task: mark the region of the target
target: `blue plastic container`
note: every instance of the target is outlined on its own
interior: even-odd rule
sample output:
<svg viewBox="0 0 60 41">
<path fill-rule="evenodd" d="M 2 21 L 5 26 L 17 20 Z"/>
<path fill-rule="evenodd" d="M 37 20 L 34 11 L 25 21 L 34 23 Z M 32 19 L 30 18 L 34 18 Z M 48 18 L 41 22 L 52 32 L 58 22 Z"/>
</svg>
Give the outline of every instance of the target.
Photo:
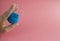
<svg viewBox="0 0 60 41">
<path fill-rule="evenodd" d="M 16 24 L 17 23 L 19 19 L 19 15 L 17 13 L 13 12 L 12 13 L 8 18 L 9 19 L 7 19 L 9 23 L 14 24 Z"/>
</svg>

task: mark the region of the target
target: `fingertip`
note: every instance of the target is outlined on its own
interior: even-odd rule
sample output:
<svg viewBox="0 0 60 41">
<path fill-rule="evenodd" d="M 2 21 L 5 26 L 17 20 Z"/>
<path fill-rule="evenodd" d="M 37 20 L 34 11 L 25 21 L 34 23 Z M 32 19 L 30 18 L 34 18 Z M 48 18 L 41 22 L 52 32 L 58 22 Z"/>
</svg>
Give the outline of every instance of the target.
<svg viewBox="0 0 60 41">
<path fill-rule="evenodd" d="M 14 10 L 15 12 L 18 8 L 18 5 L 14 3 L 13 2 Z"/>
</svg>

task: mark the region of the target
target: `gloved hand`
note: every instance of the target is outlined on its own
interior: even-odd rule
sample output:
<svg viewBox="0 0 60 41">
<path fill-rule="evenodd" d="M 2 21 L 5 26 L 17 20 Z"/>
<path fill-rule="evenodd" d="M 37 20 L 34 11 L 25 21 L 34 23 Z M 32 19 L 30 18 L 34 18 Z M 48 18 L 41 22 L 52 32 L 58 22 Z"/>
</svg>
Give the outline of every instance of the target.
<svg viewBox="0 0 60 41">
<path fill-rule="evenodd" d="M 6 32 L 12 29 L 16 24 L 11 24 L 7 26 L 4 24 L 5 20 L 9 19 L 8 18 L 11 14 L 11 13 L 16 11 L 17 9 L 17 5 L 16 4 L 12 4 L 10 8 L 1 16 L 0 17 L 0 32 Z"/>
</svg>

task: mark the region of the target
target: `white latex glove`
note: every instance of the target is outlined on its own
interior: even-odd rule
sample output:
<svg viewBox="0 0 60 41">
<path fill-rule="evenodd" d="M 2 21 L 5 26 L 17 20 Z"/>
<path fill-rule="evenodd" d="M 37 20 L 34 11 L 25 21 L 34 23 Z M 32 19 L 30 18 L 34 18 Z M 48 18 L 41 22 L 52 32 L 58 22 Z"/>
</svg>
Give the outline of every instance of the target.
<svg viewBox="0 0 60 41">
<path fill-rule="evenodd" d="M 0 17 L 0 32 L 6 32 L 10 31 L 13 27 L 14 26 L 17 24 L 11 24 L 7 26 L 4 25 L 5 20 L 7 20 L 7 19 L 10 15 L 11 13 L 16 11 L 17 9 L 17 5 L 16 4 L 12 4 L 10 8 L 1 16 Z"/>
</svg>

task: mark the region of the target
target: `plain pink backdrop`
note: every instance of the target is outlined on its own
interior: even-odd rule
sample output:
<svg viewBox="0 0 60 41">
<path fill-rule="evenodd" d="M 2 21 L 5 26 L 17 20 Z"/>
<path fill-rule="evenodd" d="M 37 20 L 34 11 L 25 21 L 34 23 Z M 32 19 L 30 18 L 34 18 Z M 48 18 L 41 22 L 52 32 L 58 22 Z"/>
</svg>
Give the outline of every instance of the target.
<svg viewBox="0 0 60 41">
<path fill-rule="evenodd" d="M 23 10 L 23 14 L 22 14 L 18 24 L 20 25 L 16 26 L 16 28 L 7 33 L 5 33 L 1 35 L 0 36 L 0 41 L 60 41 L 60 1 L 56 0 L 55 1 L 53 0 L 0 0 L 0 15 L 1 15 L 9 8 L 12 3 L 16 3 L 18 5 L 18 9 L 17 12 L 20 16 L 20 12 L 22 8 Z"/>
</svg>

